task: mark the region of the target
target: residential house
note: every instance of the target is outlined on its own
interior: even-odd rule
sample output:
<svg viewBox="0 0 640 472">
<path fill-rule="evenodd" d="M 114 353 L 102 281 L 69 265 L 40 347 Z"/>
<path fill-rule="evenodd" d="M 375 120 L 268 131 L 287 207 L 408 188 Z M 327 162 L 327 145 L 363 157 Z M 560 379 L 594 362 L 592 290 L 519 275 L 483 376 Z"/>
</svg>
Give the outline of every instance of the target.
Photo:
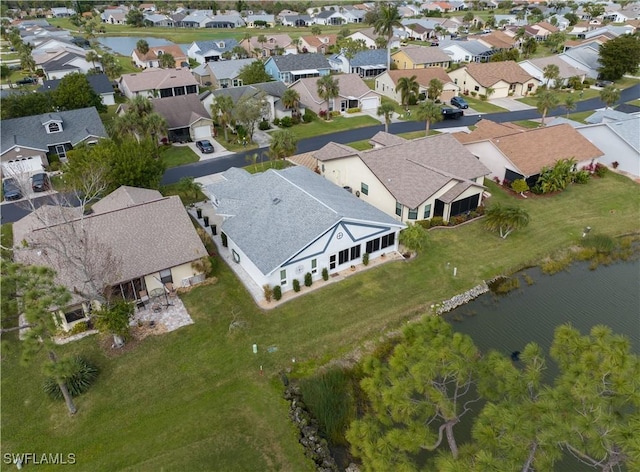
<svg viewBox="0 0 640 472">
<path fill-rule="evenodd" d="M 336 44 L 337 36 L 336 34 L 325 34 L 327 35 L 312 36 L 301 36 L 298 48 L 302 53 L 320 53 L 326 55 L 330 53 L 330 48 Z"/>
<path fill-rule="evenodd" d="M 516 44 L 515 39 L 507 34 L 501 31 L 492 31 L 491 33 L 479 35 L 474 38 L 495 50 L 509 50 L 514 48 Z"/>
<path fill-rule="evenodd" d="M 264 286 L 279 286 L 283 292 L 291 291 L 295 279 L 302 285 L 307 272 L 314 282 L 320 280 L 325 269 L 332 274 L 361 263 L 366 253 L 370 261 L 398 250 L 399 233 L 405 226 L 342 188 L 334 185 L 303 166 L 295 166 L 282 170 L 271 170 L 253 175 L 242 169 L 232 168 L 222 174 L 224 181 L 205 186 L 204 191 L 212 202 L 217 215 L 222 218 L 221 231 L 224 236 L 222 250 L 231 254 L 234 262 L 240 265 L 255 284 L 256 292 Z"/>
<path fill-rule="evenodd" d="M 196 141 L 203 139 L 209 139 L 212 135 L 213 123 L 208 112 L 196 94 L 185 95 L 163 98 L 156 98 L 151 100 L 154 111 L 164 118 L 167 123 L 169 141 L 174 142 Z"/>
<path fill-rule="evenodd" d="M 554 167 L 557 160 L 575 158 L 578 168 L 595 163 L 604 153 L 569 124 L 524 130 L 514 129 L 510 127 L 481 120 L 471 133 L 454 133 L 456 138 L 491 171 L 490 177 L 503 181 L 512 182 L 518 179 L 525 179 L 530 187 L 535 185 L 544 167 Z"/>
<path fill-rule="evenodd" d="M 115 104 L 115 96 L 113 85 L 112 83 L 105 74 L 88 74 L 86 77 L 91 87 L 101 98 L 102 103 L 107 106 Z M 38 88 L 38 92 L 48 92 L 56 90 L 62 79 L 55 79 L 53 80 L 44 80 L 42 87 Z"/>
<path fill-rule="evenodd" d="M 323 10 L 315 15 L 313 19 L 316 25 L 331 25 L 333 26 L 345 24 L 347 22 L 345 17 L 343 13 L 339 11 Z"/>
<path fill-rule="evenodd" d="M 284 26 L 301 27 L 305 27 L 310 26 L 314 24 L 314 22 L 310 15 L 306 15 L 293 14 L 291 15 L 286 15 L 281 18 L 281 24 Z"/>
<path fill-rule="evenodd" d="M 367 48 L 372 49 L 377 49 L 376 40 L 379 35 L 374 32 L 374 27 L 358 30 L 347 37 L 355 41 L 363 41 Z M 395 29 L 389 45 L 391 49 L 396 48 L 400 46 L 401 38 L 408 38 L 408 33 L 403 29 L 399 29 Z"/>
<path fill-rule="evenodd" d="M 457 41 L 459 40 L 441 40 L 439 46 L 451 59 L 453 63 L 470 62 L 489 62 L 492 56 L 497 51 L 483 43 L 477 40 Z"/>
<path fill-rule="evenodd" d="M 350 7 L 345 7 L 343 11 L 341 12 L 344 18 L 346 24 L 356 24 L 363 23 L 365 15 L 366 15 L 366 11 L 352 8 Z"/>
<path fill-rule="evenodd" d="M 535 93 L 538 86 L 538 81 L 514 61 L 500 61 L 502 62 L 471 63 L 449 73 L 455 84 L 461 87 L 465 95 L 471 91 L 481 95 L 487 95 L 487 88 L 492 89 L 491 98 L 501 98 L 511 96 L 525 96 Z"/>
<path fill-rule="evenodd" d="M 239 43 L 251 56 L 256 55 L 264 58 L 274 56 L 297 54 L 297 47 L 293 42 L 291 38 L 288 34 L 277 34 L 269 35 L 265 34 L 251 37 L 251 38 L 244 39 Z M 259 42 L 258 40 L 262 35 L 267 40 L 264 42 Z"/>
<path fill-rule="evenodd" d="M 302 78 L 313 77 L 317 77 L 330 74 L 330 64 L 323 54 L 314 53 L 291 55 L 277 56 L 272 56 L 268 58 L 265 64 L 265 70 L 274 80 L 283 82 L 288 85 Z"/>
<path fill-rule="evenodd" d="M 640 178 L 640 115 L 628 115 L 614 119 L 603 119 L 598 122 L 577 127 L 576 131 L 604 152 L 598 159 L 599 163 L 603 164 L 632 176 L 636 179 Z"/>
<path fill-rule="evenodd" d="M 225 61 L 211 62 L 204 63 L 193 70 L 193 74 L 196 79 L 201 85 L 210 86 L 215 89 L 219 88 L 238 87 L 243 85 L 243 81 L 239 76 L 241 70 L 245 67 L 256 61 L 255 57 L 246 59 L 226 60 Z"/>
<path fill-rule="evenodd" d="M 146 26 L 161 27 L 174 27 L 175 23 L 173 19 L 169 16 L 164 14 L 152 13 L 144 14 L 144 23 Z"/>
<path fill-rule="evenodd" d="M 345 145 L 330 143 L 312 154 L 320 163 L 320 174 L 340 187 L 346 186 L 351 187 L 359 198 L 403 222 L 441 217 L 446 221 L 455 216 L 476 209 L 481 203 L 484 190 L 483 180 L 490 171 L 448 133 L 388 145 L 377 149 L 358 151 Z"/>
<path fill-rule="evenodd" d="M 221 15 L 216 15 L 209 19 L 205 24 L 205 28 L 238 28 L 246 26 L 245 21 L 239 13 L 227 12 L 227 14 Z"/>
<path fill-rule="evenodd" d="M 438 47 L 409 46 L 399 49 L 391 54 L 391 61 L 396 65 L 398 69 L 417 69 L 431 67 L 449 68 L 451 61 L 451 57 Z"/>
<path fill-rule="evenodd" d="M 158 191 L 122 186 L 94 204 L 91 213 L 83 216 L 75 208 L 55 207 L 44 205 L 15 223 L 14 228 L 15 241 L 14 260 L 25 264 L 46 266 L 56 269 L 55 281 L 69 290 L 73 298 L 67 307 L 60 307 L 61 328 L 68 331 L 78 322 L 85 322 L 96 301 L 89 298 L 89 283 L 110 289 L 107 297 L 142 302 L 156 290 L 166 293 L 178 287 L 187 287 L 203 281 L 206 277 L 198 262 L 208 254 L 178 196 L 163 197 Z"/>
<path fill-rule="evenodd" d="M 162 98 L 174 96 L 198 93 L 198 87 L 195 79 L 188 69 L 176 68 L 178 69 L 146 69 L 138 73 L 126 74 L 122 75 L 118 80 L 118 86 L 122 94 L 129 98 L 139 95 L 147 97 L 158 97 Z"/>
<path fill-rule="evenodd" d="M 439 68 L 424 68 L 426 69 L 396 70 L 387 71 L 375 78 L 375 91 L 399 103 L 401 102 L 401 96 L 397 89 L 397 84 L 399 79 L 405 77 L 411 77 L 415 76 L 416 80 L 419 85 L 419 93 L 427 93 L 430 81 L 437 78 L 443 85 L 443 90 L 438 99 L 443 102 L 449 102 L 451 98 L 459 94 L 460 87 L 454 83 L 447 73 L 445 69 Z"/>
<path fill-rule="evenodd" d="M 300 96 L 300 102 L 306 108 L 318 113 L 322 110 L 339 111 L 343 113 L 350 109 L 358 108 L 364 111 L 376 111 L 381 102 L 379 94 L 369 88 L 358 74 L 339 74 L 334 77 L 338 84 L 339 93 L 338 97 L 332 99 L 327 102 L 319 96 L 317 88 L 317 77 L 300 79 L 293 83 L 289 88 L 296 90 Z"/>
<path fill-rule="evenodd" d="M 220 40 L 194 41 L 187 50 L 187 56 L 201 64 L 208 62 L 213 62 L 223 60 L 223 54 L 232 51 L 239 43 L 234 39 L 224 39 Z"/>
<path fill-rule="evenodd" d="M 54 7 L 52 8 L 51 9 L 51 13 L 53 17 L 57 18 L 61 18 L 70 17 L 76 14 L 76 12 L 74 9 L 65 7 Z"/>
<path fill-rule="evenodd" d="M 286 116 L 291 117 L 293 110 L 285 108 L 281 99 L 287 88 L 283 82 L 277 81 L 272 82 L 260 83 L 237 87 L 223 88 L 201 94 L 200 99 L 205 107 L 205 109 L 209 111 L 216 97 L 221 96 L 229 96 L 236 103 L 243 99 L 254 97 L 261 97 L 267 102 L 267 111 L 262 118 L 268 121 L 272 121 L 276 118 L 280 119 Z M 305 107 L 299 106 L 298 110 L 302 115 Z"/>
<path fill-rule="evenodd" d="M 344 52 L 330 56 L 329 61 L 333 70 L 344 73 L 354 73 L 367 78 L 375 77 L 387 70 L 387 63 L 388 53 L 386 49 L 377 49 L 375 50 L 367 50 L 356 53 L 353 58 L 349 59 Z"/>
<path fill-rule="evenodd" d="M 123 10 L 117 9 L 113 9 L 111 10 L 105 10 L 101 15 L 102 22 L 115 25 L 122 25 L 126 24 L 126 16 L 127 12 Z"/>
<path fill-rule="evenodd" d="M 213 15 L 213 10 L 194 10 L 185 16 L 177 25 L 177 26 L 185 28 L 205 28 L 208 22 L 212 21 Z"/>
<path fill-rule="evenodd" d="M 54 158 L 66 163 L 67 151 L 81 143 L 91 144 L 102 138 L 106 138 L 107 134 L 99 115 L 94 107 L 2 120 L 1 125 L 2 131 L 1 135 L 0 158 L 3 174 L 20 175 L 41 172 Z"/>
<path fill-rule="evenodd" d="M 93 63 L 86 60 L 86 53 L 80 54 L 73 52 L 67 52 L 65 49 L 58 54 L 54 54 L 53 57 L 47 56 L 48 60 L 40 64 L 40 68 L 42 68 L 46 78 L 50 80 L 55 79 L 59 79 L 67 75 L 74 73 L 79 73 L 86 74 L 92 71 L 98 70 L 102 70 L 101 64 L 97 63 Z"/>
<path fill-rule="evenodd" d="M 131 54 L 132 60 L 136 66 L 144 69 L 149 68 L 156 68 L 160 67 L 160 56 L 163 54 L 169 54 L 173 56 L 174 62 L 173 68 L 188 67 L 189 65 L 187 57 L 178 45 L 166 45 L 162 46 L 150 47 L 146 54 L 141 53 L 138 49 L 134 49 Z"/>
<path fill-rule="evenodd" d="M 432 1 L 426 4 L 427 6 L 427 11 L 430 12 L 436 11 L 442 13 L 448 13 L 453 10 L 453 7 L 447 2 Z"/>
<path fill-rule="evenodd" d="M 271 14 L 254 14 L 252 15 L 247 15 L 244 19 L 245 23 L 248 28 L 265 28 L 275 27 L 276 23 L 275 20 L 275 16 Z"/>
<path fill-rule="evenodd" d="M 558 57 L 571 66 L 587 71 L 586 72 L 587 77 L 597 79 L 599 75 L 599 70 L 601 66 L 599 59 L 599 45 L 596 43 L 590 43 L 585 45 L 571 48 L 560 54 Z"/>
<path fill-rule="evenodd" d="M 525 71 L 537 79 L 538 81 L 551 87 L 555 87 L 555 80 L 550 80 L 544 77 L 544 69 L 550 65 L 558 66 L 560 85 L 566 85 L 571 77 L 579 77 L 581 83 L 586 77 L 587 71 L 573 66 L 562 60 L 559 56 L 555 55 L 556 56 L 550 56 L 525 60 L 518 63 Z"/>
</svg>

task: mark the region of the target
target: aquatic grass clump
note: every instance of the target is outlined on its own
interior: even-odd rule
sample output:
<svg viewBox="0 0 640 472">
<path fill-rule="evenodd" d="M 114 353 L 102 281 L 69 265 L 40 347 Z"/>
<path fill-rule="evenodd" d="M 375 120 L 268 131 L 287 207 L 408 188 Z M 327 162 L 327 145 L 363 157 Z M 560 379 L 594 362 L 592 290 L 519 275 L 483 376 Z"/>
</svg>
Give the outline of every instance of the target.
<svg viewBox="0 0 640 472">
<path fill-rule="evenodd" d="M 520 288 L 520 280 L 516 277 L 512 278 L 508 277 L 499 277 L 489 282 L 487 285 L 491 292 L 498 295 L 503 295 L 508 293 L 516 289 Z"/>
<path fill-rule="evenodd" d="M 554 274 L 567 269 L 572 261 L 571 257 L 565 256 L 564 257 L 557 259 L 548 260 L 542 263 L 540 267 L 543 273 L 550 275 Z"/>
<path fill-rule="evenodd" d="M 591 234 L 581 239 L 581 247 L 595 249 L 596 252 L 602 254 L 609 254 L 615 250 L 618 245 L 615 240 L 611 237 L 607 235 L 603 234 Z"/>
</svg>

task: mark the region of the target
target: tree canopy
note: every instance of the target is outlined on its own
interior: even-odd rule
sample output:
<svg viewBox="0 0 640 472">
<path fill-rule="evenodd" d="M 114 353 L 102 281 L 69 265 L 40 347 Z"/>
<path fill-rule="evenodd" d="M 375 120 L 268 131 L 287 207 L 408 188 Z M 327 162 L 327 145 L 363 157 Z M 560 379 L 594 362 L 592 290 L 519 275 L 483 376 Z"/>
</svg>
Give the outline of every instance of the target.
<svg viewBox="0 0 640 472">
<path fill-rule="evenodd" d="M 61 110 L 73 110 L 93 106 L 100 112 L 105 112 L 107 108 L 102 102 L 101 97 L 94 91 L 89 82 L 86 75 L 79 73 L 72 73 L 62 78 L 57 88 L 52 92 L 55 104 Z"/>
<path fill-rule="evenodd" d="M 602 44 L 599 50 L 599 59 L 601 66 L 599 71 L 604 79 L 613 80 L 617 80 L 626 74 L 633 74 L 637 71 L 640 60 L 640 35 L 637 33 L 633 34 L 623 34 L 613 39 Z"/>
<path fill-rule="evenodd" d="M 272 78 L 265 70 L 263 61 L 257 60 L 249 64 L 244 66 L 239 72 L 238 77 L 242 80 L 244 85 L 249 85 L 257 83 L 270 82 Z"/>
</svg>

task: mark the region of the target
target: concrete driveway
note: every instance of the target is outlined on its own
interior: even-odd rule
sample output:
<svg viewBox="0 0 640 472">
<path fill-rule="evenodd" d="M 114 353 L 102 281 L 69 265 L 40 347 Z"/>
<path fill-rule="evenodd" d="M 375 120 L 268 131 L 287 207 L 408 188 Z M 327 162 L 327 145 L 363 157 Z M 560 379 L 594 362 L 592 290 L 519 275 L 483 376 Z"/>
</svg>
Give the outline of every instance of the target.
<svg viewBox="0 0 640 472">
<path fill-rule="evenodd" d="M 503 108 L 509 111 L 519 111 L 526 110 L 535 109 L 536 107 L 528 105 L 524 103 L 518 101 L 512 98 L 496 98 L 492 99 L 489 99 L 489 103 L 490 103 Z"/>
<path fill-rule="evenodd" d="M 233 154 L 231 151 L 229 151 L 218 143 L 213 137 L 209 138 L 208 139 L 214 147 L 214 152 L 207 154 L 202 153 L 196 146 L 195 142 L 183 144 L 189 147 L 199 158 L 199 161 L 209 160 L 228 155 Z"/>
</svg>

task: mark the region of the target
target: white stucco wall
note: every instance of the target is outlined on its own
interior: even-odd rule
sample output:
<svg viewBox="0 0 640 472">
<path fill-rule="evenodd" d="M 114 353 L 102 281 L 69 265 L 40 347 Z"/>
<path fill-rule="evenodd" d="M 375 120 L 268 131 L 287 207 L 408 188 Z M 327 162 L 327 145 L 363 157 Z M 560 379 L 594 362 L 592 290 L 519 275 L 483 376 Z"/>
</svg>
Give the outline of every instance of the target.
<svg viewBox="0 0 640 472">
<path fill-rule="evenodd" d="M 640 178 L 640 154 L 611 130 L 610 130 L 606 124 L 598 124 L 575 129 L 590 141 L 605 154 L 597 160 L 599 162 L 610 167 L 614 161 L 619 164 L 617 169 Z"/>
</svg>

